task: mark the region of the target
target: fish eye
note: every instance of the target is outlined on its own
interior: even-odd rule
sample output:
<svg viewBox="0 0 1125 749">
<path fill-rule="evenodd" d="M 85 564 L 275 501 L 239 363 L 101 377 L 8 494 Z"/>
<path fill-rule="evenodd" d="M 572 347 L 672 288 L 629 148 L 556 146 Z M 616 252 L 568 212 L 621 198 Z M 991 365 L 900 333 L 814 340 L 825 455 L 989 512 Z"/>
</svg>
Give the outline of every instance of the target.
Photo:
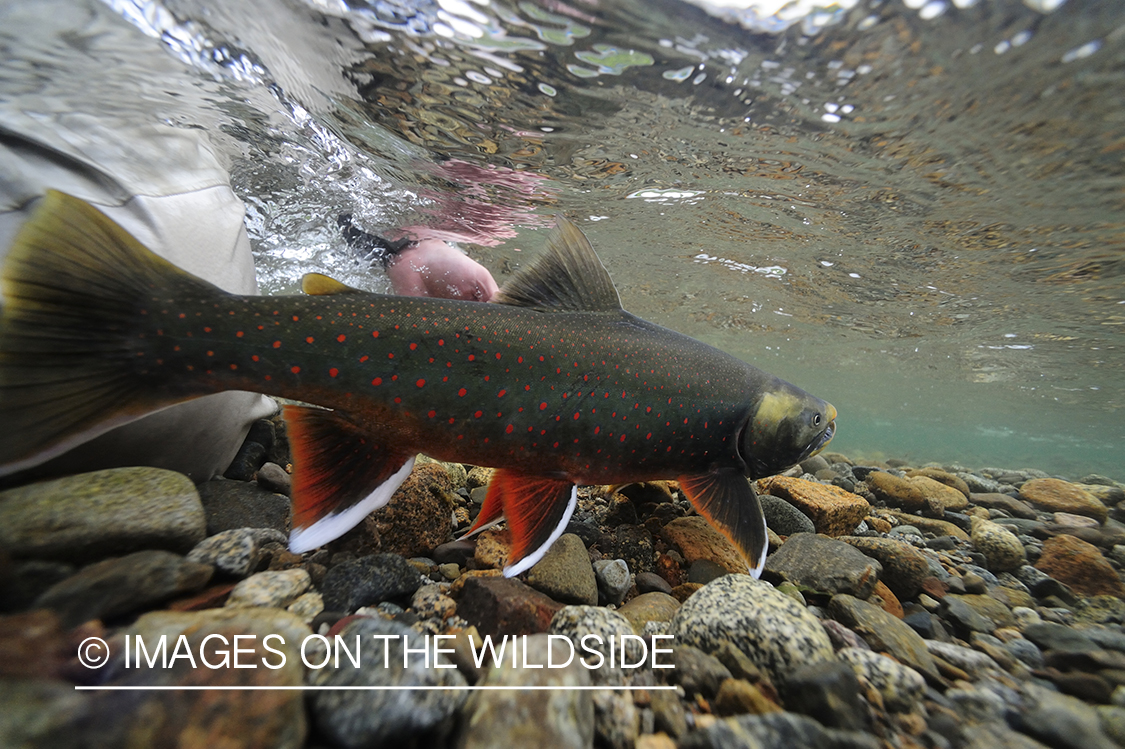
<svg viewBox="0 0 1125 749">
<path fill-rule="evenodd" d="M 820 426 L 822 419 L 821 415 L 818 413 L 813 415 L 812 422 L 813 426 Z"/>
</svg>

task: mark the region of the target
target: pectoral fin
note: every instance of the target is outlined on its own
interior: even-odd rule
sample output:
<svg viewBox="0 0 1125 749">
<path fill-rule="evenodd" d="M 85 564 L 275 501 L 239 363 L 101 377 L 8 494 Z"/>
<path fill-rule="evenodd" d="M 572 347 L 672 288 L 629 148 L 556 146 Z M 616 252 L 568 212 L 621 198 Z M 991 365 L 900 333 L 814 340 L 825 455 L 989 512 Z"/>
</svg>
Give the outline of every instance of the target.
<svg viewBox="0 0 1125 749">
<path fill-rule="evenodd" d="M 300 406 L 285 406 L 284 414 L 288 427 L 294 465 L 292 488 L 293 520 L 289 546 L 294 553 L 302 553 L 334 540 L 352 528 L 371 512 L 385 505 L 413 468 L 415 455 L 384 443 L 338 412 Z"/>
<path fill-rule="evenodd" d="M 512 544 L 508 564 L 504 569 L 504 576 L 509 577 L 517 575 L 536 564 L 565 529 L 575 508 L 577 499 L 577 487 L 569 481 L 535 476 L 499 469 L 493 474 L 485 502 L 482 506 L 481 516 L 485 516 L 487 510 L 495 519 L 496 508 L 501 508 L 512 534 Z M 473 531 L 482 523 L 479 516 Z"/>
<path fill-rule="evenodd" d="M 748 563 L 750 573 L 755 579 L 760 576 L 768 548 L 767 528 L 757 495 L 747 479 L 737 471 L 717 470 L 706 474 L 679 477 L 680 486 L 698 512 L 731 541 Z"/>
</svg>

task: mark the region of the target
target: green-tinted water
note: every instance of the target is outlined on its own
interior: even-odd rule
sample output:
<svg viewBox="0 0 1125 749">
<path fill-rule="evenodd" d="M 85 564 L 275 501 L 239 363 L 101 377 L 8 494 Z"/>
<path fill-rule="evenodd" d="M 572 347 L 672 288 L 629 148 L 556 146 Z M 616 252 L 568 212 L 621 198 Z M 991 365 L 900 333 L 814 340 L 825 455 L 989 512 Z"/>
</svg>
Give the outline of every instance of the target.
<svg viewBox="0 0 1125 749">
<path fill-rule="evenodd" d="M 46 93 L 178 124 L 207 129 L 229 157 L 236 187 L 246 201 L 266 290 L 287 290 L 304 271 L 321 270 L 376 289 L 386 283 L 349 256 L 334 225 L 337 213 L 350 210 L 372 231 L 421 225 L 459 239 L 501 277 L 539 247 L 553 212 L 566 212 L 588 232 L 632 312 L 727 349 L 832 401 L 840 412 L 834 449 L 853 454 L 1039 468 L 1076 477 L 1095 471 L 1123 478 L 1125 196 L 1125 13 L 1118 2 L 1072 0 L 1046 15 L 1017 2 L 983 0 L 967 9 L 944 3 L 861 2 L 823 30 L 798 24 L 777 35 L 751 32 L 676 1 L 350 3 L 321 0 L 258 0 L 214 6 L 202 2 L 114 3 L 88 5 L 102 30 L 77 48 L 71 39 L 42 40 L 39 53 L 67 77 L 40 74 Z M 10 68 L 7 85 L 26 85 L 29 74 Z M 129 71 L 148 71 L 139 94 Z M 106 69 L 79 66 L 92 56 Z"/>
</svg>

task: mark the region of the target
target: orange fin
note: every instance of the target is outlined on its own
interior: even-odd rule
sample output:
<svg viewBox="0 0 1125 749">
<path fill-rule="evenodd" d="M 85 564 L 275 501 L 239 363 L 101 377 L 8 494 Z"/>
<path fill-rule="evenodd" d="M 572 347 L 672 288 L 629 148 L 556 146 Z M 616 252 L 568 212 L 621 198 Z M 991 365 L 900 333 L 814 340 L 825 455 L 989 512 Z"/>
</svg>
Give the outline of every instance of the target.
<svg viewBox="0 0 1125 749">
<path fill-rule="evenodd" d="M 571 481 L 530 475 L 499 469 L 493 475 L 481 514 L 487 509 L 494 513 L 497 506 L 501 507 L 512 534 L 512 544 L 508 565 L 504 569 L 504 577 L 513 577 L 528 569 L 538 562 L 558 537 L 562 535 L 576 506 L 577 488 Z"/>
<path fill-rule="evenodd" d="M 679 480 L 681 488 L 697 511 L 714 527 L 730 540 L 747 562 L 750 574 L 756 579 L 760 576 L 768 548 L 767 527 L 757 495 L 745 476 L 734 470 L 717 470 L 706 474 L 690 476 L 681 476 Z"/>
<path fill-rule="evenodd" d="M 415 455 L 398 448 L 393 448 L 362 429 L 340 412 L 307 407 L 286 405 L 284 409 L 294 465 L 292 488 L 293 520 L 289 546 L 294 553 L 302 553 L 334 540 L 352 528 L 371 512 L 385 505 L 412 469 Z"/>
<path fill-rule="evenodd" d="M 460 537 L 464 540 L 491 527 L 504 519 L 503 506 L 498 492 L 492 491 L 490 487 L 479 513 L 470 529 Z"/>
</svg>

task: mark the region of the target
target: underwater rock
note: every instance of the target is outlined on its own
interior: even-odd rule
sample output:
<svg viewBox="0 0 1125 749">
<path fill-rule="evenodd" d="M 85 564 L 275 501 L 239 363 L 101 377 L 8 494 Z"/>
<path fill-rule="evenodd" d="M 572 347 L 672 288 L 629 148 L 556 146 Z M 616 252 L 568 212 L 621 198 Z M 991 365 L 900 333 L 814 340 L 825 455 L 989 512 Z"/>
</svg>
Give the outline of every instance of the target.
<svg viewBox="0 0 1125 749">
<path fill-rule="evenodd" d="M 984 555 L 988 563 L 988 568 L 994 572 L 1011 572 L 1026 564 L 1026 554 L 1023 546 L 1015 534 L 998 524 L 974 516 L 971 520 L 971 539 L 976 550 Z"/>
<path fill-rule="evenodd" d="M 679 549 L 685 559 L 689 564 L 699 559 L 705 559 L 721 566 L 729 572 L 746 574 L 748 570 L 746 562 L 728 540 L 711 526 L 704 518 L 697 516 L 674 519 L 661 530 L 661 537 L 669 544 Z"/>
<path fill-rule="evenodd" d="M 1108 509 L 1102 502 L 1085 490 L 1069 482 L 1053 478 L 1042 478 L 1029 480 L 1020 487 L 1020 498 L 1036 508 L 1050 512 L 1065 512 L 1094 518 L 1100 523 L 1104 523 L 1108 515 Z"/>
<path fill-rule="evenodd" d="M 497 577 L 463 577 L 464 583 L 453 587 L 452 596 L 457 602 L 457 614 L 475 626 L 482 635 L 528 635 L 547 631 L 554 616 L 564 605 L 537 591 L 516 579 Z"/>
<path fill-rule="evenodd" d="M 674 635 L 676 645 L 692 645 L 708 653 L 716 651 L 728 641 L 735 644 L 776 684 L 783 684 L 787 673 L 797 665 L 834 658 L 834 652 L 830 640 L 817 619 L 804 607 L 769 584 L 743 575 L 729 575 L 706 585 L 685 601 L 669 623 L 669 633 Z"/>
<path fill-rule="evenodd" d="M 887 656 L 867 650 L 851 648 L 844 648 L 837 652 L 837 656 L 851 666 L 859 680 L 869 685 L 881 694 L 885 708 L 893 712 L 912 713 L 920 704 L 926 689 L 925 679 L 916 671 Z"/>
<path fill-rule="evenodd" d="M 187 560 L 214 566 L 217 572 L 234 577 L 245 577 L 257 569 L 262 557 L 261 543 L 269 541 L 284 544 L 288 541 L 285 535 L 273 529 L 239 528 L 226 530 L 205 539 L 196 545 L 187 555 Z"/>
<path fill-rule="evenodd" d="M 680 606 L 680 602 L 670 595 L 659 591 L 653 591 L 636 596 L 623 606 L 617 610 L 618 614 L 628 619 L 637 633 L 643 632 L 646 622 L 652 621 L 661 622 L 669 622 Z"/>
<path fill-rule="evenodd" d="M 422 577 L 415 567 L 400 556 L 392 554 L 376 554 L 345 562 L 330 569 L 321 584 L 320 590 L 323 596 L 326 610 L 352 612 L 361 607 L 374 605 L 380 602 L 406 598 L 414 593 L 422 583 Z"/>
<path fill-rule="evenodd" d="M 864 498 L 835 486 L 784 476 L 774 476 L 757 481 L 758 491 L 785 499 L 813 521 L 816 532 L 835 537 L 852 533 L 856 527 L 867 516 L 871 506 Z"/>
<path fill-rule="evenodd" d="M 910 599 L 922 588 L 922 581 L 931 575 L 929 564 L 922 552 L 907 544 L 891 538 L 879 538 L 846 536 L 839 539 L 879 562 L 883 568 L 878 578 L 900 599 Z"/>
<path fill-rule="evenodd" d="M 860 635 L 875 652 L 885 651 L 901 662 L 915 669 L 931 680 L 938 680 L 937 667 L 927 649 L 924 640 L 910 626 L 879 608 L 844 593 L 832 598 L 827 609 L 834 618 Z"/>
<path fill-rule="evenodd" d="M 507 658 L 500 666 L 489 669 L 481 685 L 493 687 L 508 686 L 514 689 L 474 692 L 461 711 L 461 729 L 453 744 L 456 749 L 489 749 L 500 746 L 536 746 L 566 749 L 587 749 L 594 744 L 594 704 L 590 692 L 573 689 L 590 685 L 589 673 L 576 659 L 564 668 L 513 668 Z M 565 663 L 567 654 L 556 642 L 554 653 L 548 654 L 550 643 L 546 634 L 536 634 L 521 642 L 526 654 L 520 653 L 521 661 L 533 664 Z M 520 689 L 528 686 L 561 688 L 557 691 Z"/>
<path fill-rule="evenodd" d="M 285 570 L 260 572 L 240 581 L 231 592 L 226 603 L 226 607 L 262 607 L 285 608 L 309 589 L 311 582 L 308 572 L 301 568 Z"/>
<path fill-rule="evenodd" d="M 1095 546 L 1070 535 L 1058 535 L 1044 542 L 1042 555 L 1036 563 L 1035 568 L 1060 581 L 1080 594 L 1089 596 L 1110 595 L 1125 598 L 1125 586 L 1112 566 Z"/>
<path fill-rule="evenodd" d="M 345 690 L 316 692 L 309 703 L 320 734 L 339 746 L 356 748 L 389 745 L 408 747 L 441 745 L 452 731 L 455 712 L 465 701 L 467 692 L 437 689 L 419 690 Z M 310 672 L 310 683 L 320 686 L 346 687 L 465 686 L 467 682 L 457 669 L 426 664 L 431 654 L 447 667 L 453 664 L 424 644 L 422 635 L 403 624 L 381 618 L 358 617 L 345 625 L 339 634 L 347 642 L 359 636 L 361 642 L 374 642 L 373 637 L 388 636 L 383 647 L 360 649 L 360 667 L 324 668 Z M 404 652 L 404 647 L 410 650 L 408 658 Z"/>
<path fill-rule="evenodd" d="M 846 593 L 866 599 L 872 592 L 882 571 L 882 566 L 879 562 L 844 542 L 816 534 L 800 533 L 790 537 L 777 551 L 767 557 L 764 570 L 765 574 L 777 576 L 802 588 L 829 594 Z"/>
<path fill-rule="evenodd" d="M 0 546 L 13 558 L 31 558 L 83 563 L 146 549 L 157 549 L 185 553 L 204 538 L 206 528 L 200 496 L 189 478 L 177 472 L 157 468 L 129 467 L 91 472 L 22 486 L 0 492 Z"/>
<path fill-rule="evenodd" d="M 288 534 L 291 512 L 291 503 L 287 496 L 268 491 L 253 483 L 224 479 L 215 479 L 198 485 L 198 491 L 206 518 L 206 532 L 209 537 L 225 530 L 240 528 L 268 528 Z"/>
<path fill-rule="evenodd" d="M 594 562 L 593 569 L 595 574 L 598 592 L 598 603 L 603 605 L 610 604 L 616 606 L 620 605 L 632 584 L 632 577 L 625 561 L 621 559 L 605 559 Z"/>
<path fill-rule="evenodd" d="M 65 626 L 71 627 L 92 619 L 108 619 L 142 610 L 179 595 L 201 589 L 210 579 L 215 569 L 211 566 L 188 561 L 181 556 L 164 551 L 141 551 L 123 557 L 107 559 L 84 568 L 72 576 L 56 584 L 42 594 L 34 605 L 56 611 Z"/>
<path fill-rule="evenodd" d="M 381 542 L 380 550 L 386 553 L 393 553 L 407 558 L 429 555 L 436 547 L 451 540 L 451 526 L 449 520 L 456 504 L 449 472 L 439 463 L 421 463 L 414 466 L 413 470 L 394 493 L 387 505 L 375 511 L 371 517 Z"/>
<path fill-rule="evenodd" d="M 595 573 L 585 546 L 577 535 L 566 533 L 559 537 L 539 562 L 528 570 L 525 579 L 527 585 L 562 603 L 592 605 L 598 603 L 598 587 Z"/>
<path fill-rule="evenodd" d="M 767 494 L 760 494 L 759 499 L 768 527 L 773 530 L 781 536 L 788 536 L 800 533 L 815 533 L 816 529 L 811 519 L 792 504 L 780 498 Z"/>
</svg>

